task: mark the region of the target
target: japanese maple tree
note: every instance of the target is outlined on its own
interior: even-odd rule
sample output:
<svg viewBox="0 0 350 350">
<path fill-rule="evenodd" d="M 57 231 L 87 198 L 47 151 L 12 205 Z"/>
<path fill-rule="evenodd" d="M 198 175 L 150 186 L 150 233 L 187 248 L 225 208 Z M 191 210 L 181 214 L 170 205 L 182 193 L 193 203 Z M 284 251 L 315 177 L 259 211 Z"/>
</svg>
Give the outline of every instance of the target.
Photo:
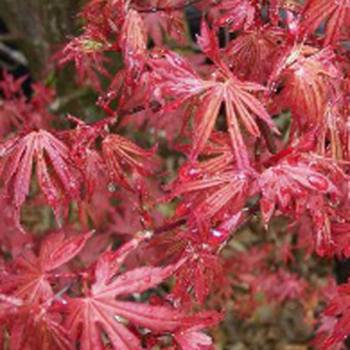
<svg viewBox="0 0 350 350">
<path fill-rule="evenodd" d="M 105 350 L 205 350 L 224 349 L 216 333 L 210 331 L 233 318 L 249 319 L 267 304 L 277 309 L 293 302 L 302 308 L 302 320 L 309 329 L 310 344 L 320 349 L 341 349 L 350 331 L 350 282 L 337 287 L 323 271 L 317 278 L 308 278 L 307 273 L 315 264 L 350 258 L 350 195 L 349 188 L 350 142 L 350 0 L 327 1 L 321 0 L 89 0 L 77 15 L 82 32 L 52 54 L 59 73 L 67 66 L 74 66 L 74 78 L 70 82 L 76 91 L 94 96 L 93 108 L 87 104 L 78 115 L 59 112 L 62 99 L 48 83 L 51 79 L 32 84 L 30 97 L 24 93 L 22 85 L 26 77 L 16 79 L 4 70 L 0 84 L 0 221 L 0 348 L 12 350 Z M 197 33 L 192 30 L 193 13 L 201 20 Z"/>
</svg>

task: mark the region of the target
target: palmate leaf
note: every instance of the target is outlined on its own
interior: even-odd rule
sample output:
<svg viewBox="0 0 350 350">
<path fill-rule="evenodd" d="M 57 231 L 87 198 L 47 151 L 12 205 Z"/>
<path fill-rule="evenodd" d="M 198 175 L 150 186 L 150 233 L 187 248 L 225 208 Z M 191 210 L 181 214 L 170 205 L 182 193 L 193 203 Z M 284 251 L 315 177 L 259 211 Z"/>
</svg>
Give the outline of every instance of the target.
<svg viewBox="0 0 350 350">
<path fill-rule="evenodd" d="M 214 21 L 214 26 L 223 26 L 227 27 L 231 31 L 235 31 L 239 29 L 247 30 L 253 25 L 257 9 L 254 3 L 246 0 L 227 0 L 223 1 L 212 1 L 218 5 L 214 9 L 214 17 L 216 17 Z"/>
<path fill-rule="evenodd" d="M 16 260 L 12 269 L 8 269 L 3 277 L 0 274 L 0 292 L 13 293 L 10 295 L 31 303 L 44 302 L 52 298 L 54 293 L 49 278 L 51 272 L 73 259 L 84 247 L 86 242 L 90 238 L 92 233 L 83 234 L 66 239 L 64 233 L 50 235 L 43 243 L 37 257 L 32 250 L 25 250 Z"/>
<path fill-rule="evenodd" d="M 69 338 L 67 330 L 60 323 L 61 317 L 58 313 L 50 312 L 50 309 L 52 300 L 46 303 L 41 304 L 34 302 L 25 302 L 21 299 L 0 294 L 0 323 L 5 325 L 9 334 L 9 350 L 20 350 L 24 349 L 29 350 L 74 350 L 75 348 Z M 5 343 L 0 337 L 0 347 Z"/>
<path fill-rule="evenodd" d="M 222 267 L 220 263 L 218 255 L 204 248 L 205 244 L 200 244 L 197 242 L 191 242 L 190 235 L 187 235 L 188 246 L 184 253 L 188 255 L 188 259 L 176 275 L 176 283 L 173 290 L 174 297 L 185 305 L 191 298 L 191 294 L 193 294 L 193 298 L 197 301 L 198 305 L 203 305 L 222 275 Z M 186 238 L 186 233 L 177 239 Z"/>
<path fill-rule="evenodd" d="M 194 160 L 204 148 L 214 128 L 217 117 L 218 118 L 221 105 L 225 103 L 226 119 L 232 147 L 237 163 L 238 168 L 243 169 L 249 167 L 249 163 L 248 154 L 241 130 L 241 122 L 249 133 L 256 137 L 260 137 L 260 130 L 255 120 L 255 116 L 261 119 L 277 132 L 272 120 L 259 100 L 250 93 L 252 91 L 260 91 L 264 88 L 256 83 L 243 82 L 232 76 L 228 80 L 223 83 L 219 82 L 205 93 L 195 116 L 195 132 L 193 136 L 194 140 L 193 147 L 190 158 Z"/>
<path fill-rule="evenodd" d="M 183 201 L 177 211 L 177 215 L 188 215 L 188 222 L 200 222 L 205 223 L 214 222 L 221 219 L 229 213 L 233 216 L 243 209 L 246 200 L 250 195 L 252 179 L 250 174 L 243 172 L 228 171 L 211 175 L 203 172 L 198 178 L 190 179 L 186 179 L 182 182 L 178 182 L 171 186 L 172 191 L 171 196 L 175 197 L 181 195 L 185 196 Z"/>
<path fill-rule="evenodd" d="M 215 350 L 215 347 L 213 346 L 211 337 L 201 332 L 203 330 L 206 328 L 212 327 L 221 322 L 222 318 L 222 314 L 212 311 L 205 311 L 189 317 L 184 324 L 186 325 L 174 334 L 174 338 L 176 342 L 181 350 Z"/>
<path fill-rule="evenodd" d="M 306 4 L 303 14 L 304 21 L 303 22 L 304 29 L 306 33 L 312 33 L 324 22 L 326 22 L 326 28 L 324 32 L 324 46 L 337 44 L 340 40 L 349 38 L 350 24 L 350 0 L 333 0 L 329 1 L 325 0 L 309 0 Z"/>
<path fill-rule="evenodd" d="M 140 348 L 140 339 L 125 325 L 129 323 L 139 327 L 143 327 L 156 332 L 172 332 L 179 328 L 185 316 L 183 313 L 164 306 L 153 306 L 140 303 L 119 300 L 115 297 L 127 296 L 133 293 L 140 293 L 159 284 L 172 275 L 177 269 L 177 265 L 172 265 L 165 268 L 147 267 L 138 268 L 119 275 L 111 280 L 116 259 L 120 264 L 120 258 L 112 253 L 100 258 L 95 271 L 95 282 L 84 297 L 68 299 L 68 308 L 69 314 L 66 321 L 66 327 L 70 330 L 73 339 L 80 342 L 80 350 L 104 350 L 102 332 L 108 337 L 108 341 L 114 350 L 134 350 Z"/>
<path fill-rule="evenodd" d="M 262 104 L 251 92 L 254 92 L 263 90 L 262 86 L 258 84 L 247 82 L 243 82 L 232 76 L 223 86 L 224 90 L 224 99 L 226 111 L 226 118 L 232 145 L 233 151 L 236 157 L 238 168 L 245 168 L 249 167 L 249 162 L 246 145 L 245 145 L 239 121 L 240 123 L 240 120 L 248 132 L 255 137 L 260 137 L 260 131 L 256 121 L 255 122 L 255 117 L 259 118 L 263 121 L 273 130 L 278 134 L 278 131 L 269 115 Z"/>
<path fill-rule="evenodd" d="M 318 254 L 322 256 L 327 255 L 332 255 L 334 248 L 334 243 L 331 236 L 330 223 L 330 213 L 331 199 L 336 201 L 341 199 L 343 195 L 341 189 L 344 184 L 343 180 L 330 175 L 330 171 L 315 159 L 313 161 L 296 157 L 290 157 L 281 162 L 277 165 L 265 170 L 260 176 L 259 181 L 262 197 L 260 201 L 263 222 L 266 226 L 277 208 L 281 214 L 301 222 L 303 217 L 311 219 L 309 233 L 311 230 L 312 236 L 312 241 Z M 328 172 L 327 176 L 322 173 Z"/>
<path fill-rule="evenodd" d="M 235 169 L 235 164 L 230 143 L 230 139 L 228 133 L 214 131 L 211 136 L 208 143 L 206 145 L 201 154 L 202 155 L 208 158 L 203 161 L 193 163 L 189 162 L 182 165 L 179 171 L 179 181 L 185 182 L 188 180 L 198 179 L 205 174 L 209 176 L 217 175 L 224 171 Z M 181 145 L 178 149 L 187 154 L 191 152 L 191 145 Z"/>
<path fill-rule="evenodd" d="M 60 219 L 68 205 L 68 199 L 74 198 L 79 200 L 79 193 L 80 179 L 79 174 L 75 168 L 67 146 L 47 131 L 41 130 L 37 131 L 33 131 L 23 136 L 15 136 L 0 146 L 0 177 L 3 182 L 5 189 L 18 212 L 29 193 L 32 174 L 32 169 L 35 161 L 37 179 L 40 187 L 43 192 L 48 203 L 53 209 L 57 219 Z"/>
<path fill-rule="evenodd" d="M 81 170 L 85 180 L 88 197 L 91 197 L 98 183 L 102 183 L 105 177 L 103 173 L 108 173 L 112 189 L 115 183 L 128 189 L 132 189 L 131 182 L 128 176 L 136 172 L 144 176 L 150 176 L 158 167 L 159 163 L 154 153 L 154 148 L 147 150 L 141 148 L 125 137 L 115 134 L 109 133 L 109 126 L 116 122 L 116 118 L 106 118 L 93 124 L 87 124 L 75 117 L 70 116 L 68 118 L 77 123 L 77 127 L 67 135 L 70 140 L 72 157 Z M 96 140 L 102 138 L 101 148 L 102 152 L 98 149 Z"/>
<path fill-rule="evenodd" d="M 145 150 L 135 144 L 126 138 L 115 134 L 110 134 L 102 141 L 102 155 L 107 167 L 111 181 L 114 181 L 118 184 L 130 189 L 132 187 L 129 180 L 127 178 L 127 170 L 135 171 L 144 176 L 151 175 L 158 168 L 158 163 L 154 155 L 154 150 Z"/>
<path fill-rule="evenodd" d="M 158 88 L 166 96 L 179 99 L 169 106 L 175 107 L 189 100 L 197 107 L 194 118 L 193 147 L 189 157 L 194 161 L 203 150 L 215 126 L 216 121 L 219 116 L 221 105 L 225 105 L 227 123 L 231 141 L 231 145 L 239 168 L 243 169 L 249 167 L 249 160 L 241 129 L 241 123 L 248 132 L 256 137 L 260 137 L 260 131 L 255 118 L 259 118 L 268 124 L 270 128 L 277 132 L 272 120 L 262 104 L 253 94 L 264 90 L 263 86 L 250 82 L 244 82 L 235 77 L 219 59 L 215 48 L 210 47 L 217 44 L 206 33 L 206 37 L 200 39 L 201 45 L 212 58 L 216 60 L 220 68 L 213 80 L 203 80 L 195 73 L 184 59 L 172 52 L 162 53 L 161 58 L 154 59 L 152 65 Z"/>
<path fill-rule="evenodd" d="M 138 80 L 143 69 L 145 59 L 147 55 L 147 37 L 143 20 L 137 11 L 130 9 L 127 14 L 120 34 L 119 44 L 122 49 L 127 72 L 127 85 L 135 84 Z"/>
<path fill-rule="evenodd" d="M 266 83 L 269 76 L 272 71 L 279 52 L 279 46 L 278 42 L 283 40 L 285 36 L 284 32 L 274 27 L 264 27 L 247 31 L 246 31 L 230 42 L 225 51 L 226 54 L 224 60 L 233 67 L 234 73 L 243 78 L 252 81 L 262 84 Z"/>
<path fill-rule="evenodd" d="M 287 212 L 295 210 L 295 215 L 301 215 L 307 206 L 311 196 L 316 196 L 320 198 L 328 193 L 336 193 L 337 189 L 333 183 L 324 175 L 320 172 L 314 169 L 306 163 L 302 162 L 296 164 L 291 161 L 285 160 L 279 164 L 266 170 L 260 175 L 259 184 L 262 193 L 261 206 L 264 224 L 267 224 L 271 218 L 277 205 L 282 212 Z M 290 207 L 295 201 L 295 208 Z"/>
<path fill-rule="evenodd" d="M 175 98 L 180 101 L 174 102 L 171 106 L 177 106 L 188 99 L 205 91 L 209 88 L 215 85 L 212 81 L 205 81 L 198 75 L 186 59 L 172 51 L 163 48 L 154 50 L 151 53 L 151 58 L 148 63 L 153 68 L 153 77 L 155 90 L 157 94 L 160 93 L 166 97 Z"/>
<path fill-rule="evenodd" d="M 174 40 L 182 42 L 185 42 L 186 30 L 186 24 L 184 20 L 183 12 L 184 0 L 150 0 L 146 4 L 144 0 L 140 0 L 136 2 L 137 10 L 146 10 L 158 8 L 167 9 L 166 11 L 155 11 L 143 13 L 145 26 L 150 38 L 155 44 L 157 46 L 162 46 L 163 38 L 164 33 Z M 176 10 L 177 6 L 180 10 Z"/>
<path fill-rule="evenodd" d="M 220 108 L 224 104 L 225 108 L 227 125 L 231 141 L 232 149 L 236 159 L 238 168 L 243 169 L 249 167 L 249 161 L 247 151 L 241 130 L 241 123 L 249 133 L 256 137 L 260 137 L 260 131 L 254 118 L 260 118 L 272 129 L 277 132 L 272 120 L 262 104 L 253 94 L 264 90 L 264 87 L 255 83 L 242 81 L 232 74 L 227 65 L 221 60 L 220 55 L 219 44 L 215 33 L 211 30 L 204 19 L 201 26 L 201 36 L 198 36 L 198 43 L 202 50 L 216 65 L 219 69 L 213 76 L 213 81 L 199 80 L 188 66 L 189 65 L 175 59 L 172 60 L 173 71 L 178 72 L 180 67 L 183 73 L 182 67 L 186 66 L 187 78 L 186 83 L 191 81 L 191 85 L 196 87 L 191 91 L 186 93 L 181 86 L 181 81 L 176 78 L 177 88 L 175 91 L 182 90 L 185 96 L 184 100 L 195 95 L 199 95 L 199 104 L 194 119 L 193 147 L 190 156 L 191 161 L 195 160 L 204 148 L 215 126 L 215 122 L 219 116 Z M 202 92 L 197 88 L 202 86 Z"/>
<path fill-rule="evenodd" d="M 325 327 L 328 334 L 328 337 L 324 343 L 324 349 L 329 348 L 333 349 L 333 345 L 341 343 L 348 337 L 350 330 L 350 286 L 349 282 L 339 286 L 334 294 L 332 299 L 329 304 L 324 313 L 324 316 L 332 319 L 332 321 L 328 328 Z"/>
<path fill-rule="evenodd" d="M 333 63 L 334 57 L 333 51 L 328 48 L 322 50 L 318 50 L 312 47 L 304 45 L 299 45 L 291 48 L 280 60 L 270 78 L 270 85 L 275 92 L 278 85 L 283 88 L 281 92 L 277 94 L 274 102 L 279 110 L 283 108 L 290 108 L 295 118 L 293 121 L 299 123 L 293 127 L 304 128 L 307 130 L 311 127 L 317 125 L 322 127 L 325 123 L 325 113 L 327 105 L 327 101 L 335 94 L 339 80 L 339 73 Z"/>
</svg>

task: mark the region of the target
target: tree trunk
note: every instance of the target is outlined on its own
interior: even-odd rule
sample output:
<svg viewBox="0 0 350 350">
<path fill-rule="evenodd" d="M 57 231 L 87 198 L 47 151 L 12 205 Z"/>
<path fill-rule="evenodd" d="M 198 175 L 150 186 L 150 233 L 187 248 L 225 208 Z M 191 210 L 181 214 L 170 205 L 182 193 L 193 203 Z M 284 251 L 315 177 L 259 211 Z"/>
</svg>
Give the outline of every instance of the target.
<svg viewBox="0 0 350 350">
<path fill-rule="evenodd" d="M 31 75 L 35 78 L 39 78 L 45 70 L 47 60 L 54 50 L 57 49 L 57 44 L 65 42 L 68 35 L 74 33 L 74 28 L 75 16 L 81 7 L 84 0 L 0 0 L 1 16 L 7 27 L 10 34 L 16 38 L 15 42 L 26 57 Z"/>
</svg>

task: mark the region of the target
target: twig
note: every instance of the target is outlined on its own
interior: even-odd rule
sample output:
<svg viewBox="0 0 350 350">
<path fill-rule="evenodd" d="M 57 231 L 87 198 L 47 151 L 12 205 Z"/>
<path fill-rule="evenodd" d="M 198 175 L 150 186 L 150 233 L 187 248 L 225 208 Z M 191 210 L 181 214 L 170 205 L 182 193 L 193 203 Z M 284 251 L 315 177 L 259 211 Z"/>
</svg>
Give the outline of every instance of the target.
<svg viewBox="0 0 350 350">
<path fill-rule="evenodd" d="M 275 154 L 273 155 L 277 154 L 277 146 L 276 146 L 272 132 L 270 128 L 266 122 L 258 118 L 257 119 L 257 123 L 266 142 L 266 145 L 271 154 Z"/>
<path fill-rule="evenodd" d="M 0 37 L 0 42 L 8 42 L 15 41 L 19 39 L 20 39 L 20 35 L 12 33 L 9 33 L 5 34 L 1 34 Z"/>
<path fill-rule="evenodd" d="M 143 105 L 139 105 L 129 109 L 122 110 L 117 113 L 118 117 L 116 125 L 117 128 L 121 123 L 123 119 L 123 117 L 129 116 L 140 112 L 146 110 L 147 108 L 151 109 L 155 113 L 160 111 L 161 107 L 161 105 L 156 101 L 151 101 L 149 105 L 150 106 Z"/>
<path fill-rule="evenodd" d="M 57 98 L 50 106 L 50 108 L 53 112 L 57 112 L 63 108 L 65 106 L 71 102 L 82 97 L 83 96 L 88 92 L 88 89 L 78 89 L 69 94 L 62 97 Z"/>
<path fill-rule="evenodd" d="M 21 65 L 25 66 L 28 64 L 27 60 L 24 55 L 20 52 L 8 46 L 1 42 L 0 43 L 0 52 L 2 52 L 11 60 Z"/>
<path fill-rule="evenodd" d="M 154 229 L 154 234 L 160 234 L 166 232 L 183 225 L 186 224 L 187 220 L 185 217 L 174 222 L 166 224 L 160 227 Z"/>
<path fill-rule="evenodd" d="M 190 6 L 198 4 L 204 1 L 205 0 L 191 0 L 193 1 L 186 0 L 184 4 L 175 6 L 173 7 L 169 6 L 165 7 L 153 7 L 145 9 L 137 9 L 138 12 L 141 13 L 163 12 L 170 11 L 175 11 L 182 10 Z"/>
</svg>

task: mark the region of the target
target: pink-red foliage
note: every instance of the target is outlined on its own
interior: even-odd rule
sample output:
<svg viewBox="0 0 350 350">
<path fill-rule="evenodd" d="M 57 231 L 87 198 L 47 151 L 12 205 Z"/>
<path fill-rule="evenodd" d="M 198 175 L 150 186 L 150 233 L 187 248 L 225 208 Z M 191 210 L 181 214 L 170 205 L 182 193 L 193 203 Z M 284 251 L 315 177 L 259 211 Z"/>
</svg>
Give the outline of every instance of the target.
<svg viewBox="0 0 350 350">
<path fill-rule="evenodd" d="M 22 87 L 26 77 L 17 80 L 4 71 L 0 83 L 0 204 L 0 348 L 12 350 L 141 350 L 215 350 L 214 341 L 207 331 L 221 322 L 228 304 L 239 316 L 250 317 L 262 303 L 283 304 L 292 301 L 304 308 L 304 321 L 318 328 L 313 344 L 322 349 L 339 349 L 350 332 L 350 282 L 327 291 L 300 273 L 300 256 L 305 262 L 312 256 L 350 258 L 349 125 L 350 77 L 349 42 L 350 0 L 267 1 L 257 0 L 90 0 L 79 14 L 84 31 L 52 57 L 59 67 L 74 62 L 78 89 L 92 89 L 96 97 L 96 117 L 89 113 L 59 119 L 51 113 L 57 103 L 55 94 L 43 84 L 32 84 L 32 96 L 26 96 Z M 188 29 L 193 13 L 201 16 L 200 32 L 193 41 Z M 318 319 L 313 310 L 324 303 L 329 303 Z M 243 238 L 250 229 L 256 233 L 247 246 Z M 272 232 L 273 240 L 263 241 Z"/>
</svg>

